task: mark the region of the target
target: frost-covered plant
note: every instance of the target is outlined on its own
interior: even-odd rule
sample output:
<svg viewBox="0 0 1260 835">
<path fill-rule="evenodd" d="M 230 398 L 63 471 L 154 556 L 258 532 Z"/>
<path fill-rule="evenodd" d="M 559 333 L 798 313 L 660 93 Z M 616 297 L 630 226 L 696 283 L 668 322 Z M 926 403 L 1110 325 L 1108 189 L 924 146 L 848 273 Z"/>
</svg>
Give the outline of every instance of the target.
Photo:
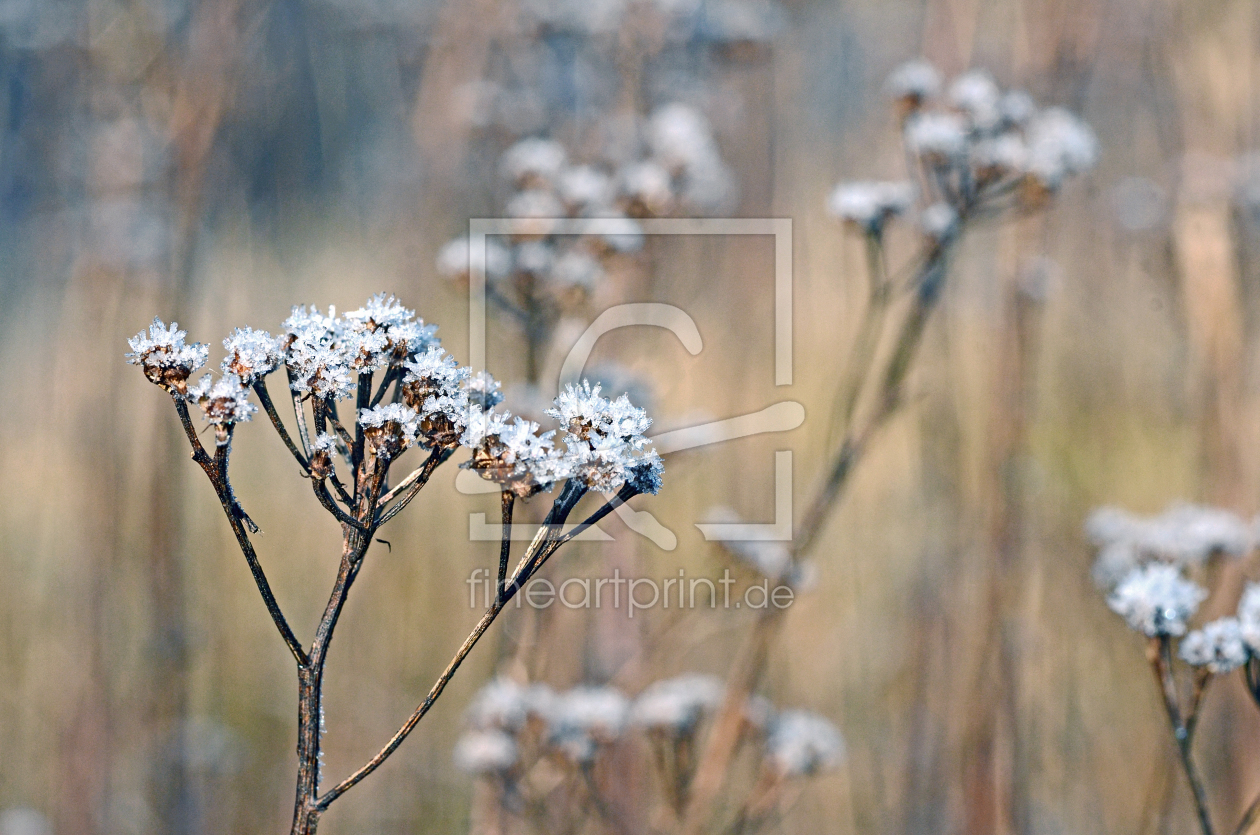
<svg viewBox="0 0 1260 835">
<path fill-rule="evenodd" d="M 904 384 L 915 363 L 925 330 L 942 296 L 959 242 L 980 223 L 999 221 L 1041 210 L 1052 204 L 1070 178 L 1087 172 L 1096 162 L 1099 149 L 1088 125 L 1060 108 L 1039 108 L 1025 92 L 1002 90 L 985 70 L 971 70 L 946 83 L 932 65 L 917 60 L 894 70 L 885 87 L 900 115 L 901 139 L 908 165 L 904 178 L 864 177 L 835 186 L 825 206 L 846 230 L 859 235 L 867 255 L 868 300 L 837 388 L 833 436 L 839 439 L 828 455 L 823 476 L 789 543 L 721 543 L 728 557 L 763 577 L 787 582 L 794 590 L 807 591 L 811 573 L 805 560 L 870 442 L 902 404 Z M 742 745 L 742 713 L 763 669 L 771 634 L 783 620 L 782 610 L 767 608 L 756 613 L 743 660 L 728 675 L 725 700 L 702 747 L 683 827 L 688 834 L 701 832 L 712 818 L 721 787 Z M 889 242 L 899 225 L 917 245 L 917 253 L 900 269 L 889 268 Z M 894 305 L 896 291 L 905 289 L 911 298 Z"/>
<path fill-rule="evenodd" d="M 587 384 L 568 388 L 554 403 L 562 437 L 499 410 L 498 383 L 486 373 L 459 367 L 441 347 L 434 331 L 393 297 L 381 294 L 347 314 L 295 306 L 279 337 L 242 327 L 223 341 L 227 351 L 220 376 L 207 375 L 191 386 L 187 381 L 207 361 L 207 345 L 186 343 L 186 332 L 158 321 L 129 340 L 128 360 L 170 394 L 196 461 L 211 481 L 273 621 L 296 662 L 298 677 L 298 777 L 292 829 L 294 835 L 314 833 L 324 810 L 391 755 L 431 707 L 468 653 L 510 600 L 562 545 L 633 496 L 658 491 L 663 466 L 643 434 L 652 421 L 624 397 L 609 401 Z M 327 651 L 349 593 L 378 530 L 415 498 L 437 468 L 463 448 L 473 453 L 463 465 L 500 486 L 504 534 L 499 556 L 497 591 L 489 607 L 420 705 L 374 758 L 332 787 L 321 791 L 322 689 Z M 275 599 L 250 536 L 259 530 L 236 499 L 228 474 L 232 442 L 238 427 L 254 418 L 260 405 L 311 486 L 318 502 L 342 524 L 341 558 L 333 590 L 309 648 L 299 641 Z M 510 768 L 516 756 L 507 709 L 487 699 L 477 710 L 506 716 L 500 723 L 485 722 L 480 736 L 463 740 L 456 759 L 489 770 Z M 510 524 L 514 503 L 542 492 L 557 492 L 543 524 L 511 572 Z M 267 377 L 283 367 L 293 411 L 296 439 L 280 417 L 267 386 Z M 566 529 L 566 523 L 585 495 L 604 492 L 602 503 L 583 521 Z M 195 407 L 214 430 L 214 448 L 204 448 L 191 415 Z M 414 449 L 420 457 L 395 479 L 396 466 Z"/>
<path fill-rule="evenodd" d="M 652 796 L 640 798 L 678 818 L 683 812 L 696 763 L 692 755 L 703 724 L 711 722 L 726 697 L 723 681 L 710 675 L 686 674 L 652 683 L 632 698 L 610 685 L 577 687 L 560 693 L 543 684 L 523 685 L 502 676 L 489 682 L 477 693 L 464 716 L 467 729 L 454 748 L 455 765 L 492 787 L 502 813 L 521 814 L 525 809 L 542 820 L 561 820 L 577 828 L 592 813 L 610 827 L 618 824 L 613 801 L 607 796 L 610 783 L 624 774 L 628 752 L 641 751 L 644 745 L 651 751 Z M 827 719 L 804 710 L 778 710 L 763 697 L 753 697 L 744 704 L 743 734 L 758 748 L 758 780 L 740 804 L 735 826 L 747 832 L 773 811 L 785 791 L 799 786 L 804 779 L 839 767 L 846 753 L 842 736 Z M 563 780 L 558 789 L 554 776 L 558 768 Z"/>
<path fill-rule="evenodd" d="M 1241 559 L 1256 547 L 1255 526 L 1224 509 L 1178 503 L 1157 516 L 1141 517 L 1115 507 L 1101 507 L 1090 514 L 1085 525 L 1086 534 L 1098 551 L 1092 573 L 1110 608 L 1147 639 L 1147 657 L 1153 669 L 1184 772 L 1191 786 L 1200 827 L 1204 835 L 1212 833 L 1204 786 L 1192 755 L 1193 741 L 1205 690 L 1214 678 L 1243 668 L 1252 696 L 1260 703 L 1260 584 L 1249 583 L 1239 603 L 1236 615 L 1219 618 L 1195 629 L 1190 628 L 1197 610 L 1210 593 L 1190 576 L 1202 576 L 1206 561 L 1213 558 Z M 1190 693 L 1183 696 L 1175 661 L 1183 661 L 1191 670 Z"/>
<path fill-rule="evenodd" d="M 525 137 L 505 150 L 499 160 L 498 171 L 511 189 L 500 209 L 513 223 L 511 236 L 489 236 L 473 247 L 466 235 L 447 242 L 436 255 L 438 272 L 460 282 L 474 272 L 485 276 L 488 299 L 524 331 L 527 349 L 527 379 L 536 384 L 542 358 L 559 318 L 577 310 L 606 280 L 617 258 L 636 257 L 643 250 L 644 234 L 638 219 L 682 215 L 709 214 L 731 208 L 737 191 L 733 174 L 723 159 L 707 119 L 697 108 L 673 101 L 658 108 L 633 129 L 635 152 L 628 155 L 596 154 L 578 162 L 560 141 L 540 136 Z"/>
</svg>

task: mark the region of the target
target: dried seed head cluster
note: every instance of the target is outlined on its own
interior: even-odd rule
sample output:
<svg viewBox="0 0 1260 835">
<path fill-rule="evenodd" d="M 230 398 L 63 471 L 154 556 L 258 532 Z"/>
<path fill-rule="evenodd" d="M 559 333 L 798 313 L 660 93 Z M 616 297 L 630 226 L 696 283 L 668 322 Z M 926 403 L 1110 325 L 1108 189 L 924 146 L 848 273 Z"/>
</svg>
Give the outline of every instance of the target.
<svg viewBox="0 0 1260 835">
<path fill-rule="evenodd" d="M 1235 615 L 1218 619 L 1191 631 L 1188 624 L 1209 592 L 1190 578 L 1214 555 L 1240 559 L 1257 546 L 1256 526 L 1223 509 L 1178 503 L 1156 516 L 1142 517 L 1114 507 L 1100 507 L 1088 516 L 1084 531 L 1099 551 L 1093 571 L 1095 581 L 1107 595 L 1107 604 L 1135 630 L 1149 637 L 1168 639 L 1181 636 L 1178 656 L 1189 664 L 1222 675 L 1245 664 L 1260 651 L 1260 584 L 1248 583 Z"/>
<path fill-rule="evenodd" d="M 207 361 L 206 345 L 185 343 L 185 332 L 158 320 L 130 340 L 127 360 L 170 394 L 197 465 L 206 472 L 273 621 L 299 671 L 296 831 L 310 832 L 327 806 L 384 762 L 427 712 L 433 697 L 424 700 L 394 737 L 367 764 L 325 792 L 322 788 L 323 682 L 327 649 L 346 599 L 380 527 L 404 509 L 462 444 L 473 452 L 466 466 L 499 485 L 504 528 L 495 598 L 433 688 L 439 694 L 488 626 L 559 548 L 633 496 L 660 489 L 662 462 L 644 435 L 652 421 L 625 396 L 608 400 L 586 382 L 560 393 L 548 414 L 560 421 L 560 429 L 540 433 L 539 425 L 498 410 L 501 385 L 488 374 L 461 367 L 442 348 L 435 331 L 392 296 L 379 293 L 360 308 L 339 316 L 334 308 L 293 307 L 280 336 L 240 327 L 225 339 L 221 372 L 188 386 L 188 377 Z M 237 499 L 228 473 L 234 429 L 257 414 L 260 406 L 310 484 L 317 500 L 340 524 L 342 557 L 336 582 L 309 648 L 300 643 L 277 601 L 250 537 L 259 530 Z M 593 761 L 600 746 L 619 737 L 627 721 L 630 700 L 611 688 L 581 688 L 562 695 L 539 689 L 524 690 L 504 681 L 484 691 L 470 711 L 475 731 L 461 740 L 454 756 L 462 768 L 480 774 L 508 774 L 521 757 L 519 734 L 532 714 L 547 716 L 545 746 L 577 764 Z M 560 485 L 564 485 L 513 571 L 508 571 L 512 548 L 510 521 L 514 502 Z M 284 367 L 297 432 L 291 434 L 274 403 L 265 378 Z M 613 492 L 583 521 L 566 530 L 568 518 L 591 491 Z M 424 449 L 428 456 L 391 486 L 391 468 L 412 448 Z M 191 405 L 214 427 L 216 444 L 211 455 L 193 424 Z M 537 148 L 517 161 L 519 170 L 546 171 L 550 162 Z M 338 405 L 353 397 L 350 410 Z"/>
<path fill-rule="evenodd" d="M 1195 583 L 1185 578 L 1177 567 L 1164 564 L 1151 564 L 1135 569 L 1124 578 L 1108 598 L 1108 605 L 1125 619 L 1132 628 L 1150 637 L 1184 635 L 1188 622 L 1207 595 L 1207 591 Z"/>
<path fill-rule="evenodd" d="M 1095 582 L 1103 589 L 1112 588 L 1136 567 L 1150 561 L 1162 561 L 1188 570 L 1199 566 L 1211 556 L 1219 554 L 1240 558 L 1256 546 L 1256 522 L 1250 524 L 1231 512 L 1216 508 L 1176 503 L 1160 514 L 1143 518 L 1116 507 L 1101 507 L 1091 513 L 1085 525 L 1086 534 L 1098 550 L 1093 572 Z"/>
<path fill-rule="evenodd" d="M 659 108 L 633 130 L 635 153 L 574 163 L 562 143 L 542 136 L 525 138 L 505 150 L 498 168 L 513 190 L 503 203 L 503 213 L 513 220 L 513 235 L 478 238 L 475 246 L 464 236 L 444 244 L 437 256 L 438 272 L 461 282 L 475 270 L 489 281 L 492 300 L 508 309 L 526 328 L 548 328 L 554 318 L 581 305 L 604 281 L 615 258 L 639 252 L 644 242 L 643 229 L 635 218 L 704 214 L 730 208 L 736 195 L 733 175 L 725 164 L 706 118 L 696 108 L 675 102 Z"/>
<path fill-rule="evenodd" d="M 182 394 L 186 392 L 188 378 L 207 361 L 209 347 L 202 343 L 185 343 L 186 332 L 173 323 L 168 328 L 159 318 L 155 317 L 146 334 L 143 330 L 127 341 L 132 351 L 126 355 L 127 362 L 140 366 L 148 380 L 175 394 Z"/>
<path fill-rule="evenodd" d="M 562 391 L 546 414 L 561 423 L 563 446 L 555 444 L 555 430 L 539 434 L 539 425 L 504 411 L 483 411 L 475 407 L 461 442 L 475 451 L 471 460 L 464 465 L 485 479 L 494 481 L 523 499 L 551 487 L 559 480 L 574 479 L 593 491 L 612 493 L 628 483 L 637 493 L 656 493 L 660 485 L 661 461 L 643 434 L 652 423 L 643 410 L 632 405 L 624 394 L 613 401 L 599 395 L 600 385 L 592 387 L 585 381 L 577 387 L 570 385 Z"/>
<path fill-rule="evenodd" d="M 471 774 L 505 777 L 526 772 L 535 760 L 552 754 L 578 766 L 590 767 L 635 729 L 644 733 L 659 746 L 685 748 L 692 744 L 701 723 L 722 704 L 725 694 L 724 683 L 710 675 L 687 674 L 653 683 L 632 699 L 612 686 L 580 686 L 560 693 L 543 684 L 522 685 L 504 677 L 492 680 L 478 692 L 464 715 L 468 730 L 455 747 L 456 765 Z M 832 723 L 820 716 L 803 710 L 778 711 L 765 697 L 753 696 L 746 708 L 747 731 L 763 740 L 763 766 L 780 778 L 804 777 L 837 767 L 844 758 L 844 741 Z"/>
<path fill-rule="evenodd" d="M 1088 171 L 1097 163 L 1098 147 L 1092 130 L 1076 116 L 1058 107 L 1040 108 L 1026 92 L 1015 90 L 1004 92 L 984 69 L 967 71 L 945 86 L 938 71 L 924 61 L 911 61 L 889 75 L 885 88 L 901 110 L 903 143 L 914 164 L 912 180 L 892 182 L 851 182 L 838 184 L 828 200 L 829 213 L 869 235 L 880 236 L 889 220 L 908 213 L 919 200 L 919 227 L 930 239 L 945 240 L 954 232 L 960 219 L 1012 207 L 1027 210 L 1043 206 L 1068 178 Z"/>
<path fill-rule="evenodd" d="M 336 420 L 335 402 L 361 392 L 364 378 L 383 371 L 379 392 L 369 405 L 358 407 L 354 425 L 362 433 L 367 450 L 380 459 L 393 460 L 412 447 L 450 452 L 462 445 L 474 451 L 466 466 L 522 499 L 553 488 L 557 482 L 573 479 L 589 491 L 614 492 L 626 484 L 634 493 L 655 493 L 660 487 L 661 462 L 644 435 L 652 421 L 624 395 L 610 401 L 587 383 L 565 388 L 547 414 L 561 422 L 563 444 L 555 443 L 556 430 L 539 433 L 539 425 L 496 409 L 502 399 L 500 384 L 490 374 L 461 367 L 443 349 L 434 331 L 391 295 L 378 294 L 358 309 L 339 317 L 333 307 L 325 315 L 315 307 L 296 306 L 285 323 L 282 338 L 249 328 L 238 328 L 223 342 L 227 352 L 219 379 L 207 374 L 196 386 L 186 386 L 187 376 L 206 361 L 207 346 L 185 344 L 185 332 L 156 320 L 149 330 L 131 339 L 128 361 L 142 366 L 148 378 L 199 407 L 223 444 L 229 443 L 232 425 L 249 420 L 258 408 L 249 401 L 250 390 L 283 365 L 295 396 L 315 403 L 316 438 L 307 451 L 314 474 L 329 475 L 333 472 L 333 454 L 349 447 L 327 426 Z M 537 149 L 517 167 L 545 168 L 546 156 Z M 381 402 L 392 383 L 394 395 Z"/>
</svg>

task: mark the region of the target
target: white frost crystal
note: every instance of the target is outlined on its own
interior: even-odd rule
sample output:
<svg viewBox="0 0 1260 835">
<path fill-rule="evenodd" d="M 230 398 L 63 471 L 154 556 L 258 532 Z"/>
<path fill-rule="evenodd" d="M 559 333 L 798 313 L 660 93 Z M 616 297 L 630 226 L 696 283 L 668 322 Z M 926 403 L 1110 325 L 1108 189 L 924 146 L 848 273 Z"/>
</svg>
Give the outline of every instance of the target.
<svg viewBox="0 0 1260 835">
<path fill-rule="evenodd" d="M 1122 580 L 1108 599 L 1108 605 L 1128 622 L 1130 627 L 1151 637 L 1168 635 L 1179 636 L 1186 632 L 1187 622 L 1207 595 L 1206 590 L 1182 576 L 1178 568 L 1167 564 L 1156 563 L 1134 569 Z"/>
<path fill-rule="evenodd" d="M 205 363 L 208 355 L 208 346 L 201 343 L 185 343 L 186 332 L 173 323 L 168 327 L 159 318 L 155 317 L 146 334 L 143 330 L 127 341 L 131 350 L 126 356 L 128 362 L 140 366 L 150 381 L 182 392 L 190 375 Z"/>
<path fill-rule="evenodd" d="M 782 777 L 806 776 L 837 767 L 844 759 L 845 747 L 842 735 L 829 720 L 812 712 L 799 710 L 790 710 L 779 713 L 773 722 L 766 744 L 766 757 Z"/>
<path fill-rule="evenodd" d="M 1248 656 L 1248 649 L 1243 637 L 1239 620 L 1235 617 L 1226 617 L 1208 623 L 1201 629 L 1190 632 L 1180 643 L 1180 657 L 1193 666 L 1205 667 L 1214 674 L 1228 673 L 1246 663 Z"/>
<path fill-rule="evenodd" d="M 688 674 L 652 684 L 639 695 L 631 708 L 630 719 L 635 725 L 680 733 L 692 731 L 705 711 L 715 708 L 721 703 L 725 690 L 723 683 L 712 676 L 692 674 Z"/>
<path fill-rule="evenodd" d="M 217 381 L 209 374 L 203 376 L 197 385 L 188 388 L 187 399 L 197 404 L 201 409 L 207 422 L 218 427 L 224 427 L 249 420 L 258 408 L 248 401 L 249 390 L 235 374 L 228 373 L 221 376 Z"/>
<path fill-rule="evenodd" d="M 828 199 L 828 210 L 833 216 L 861 227 L 867 231 L 878 232 L 889 218 L 902 214 L 912 206 L 916 195 L 913 185 L 907 181 L 888 182 L 850 182 L 837 185 Z"/>
<path fill-rule="evenodd" d="M 507 771 L 516 763 L 519 755 L 516 743 L 511 736 L 499 730 L 490 729 L 482 730 L 474 729 L 464 734 L 457 743 L 454 752 L 454 759 L 457 767 L 470 774 L 479 775 L 495 774 Z"/>
<path fill-rule="evenodd" d="M 222 363 L 222 372 L 236 374 L 244 385 L 250 386 L 256 381 L 277 369 L 284 361 L 284 341 L 265 332 L 246 327 L 235 329 L 230 336 L 224 339 L 223 344 L 228 353 Z"/>
</svg>

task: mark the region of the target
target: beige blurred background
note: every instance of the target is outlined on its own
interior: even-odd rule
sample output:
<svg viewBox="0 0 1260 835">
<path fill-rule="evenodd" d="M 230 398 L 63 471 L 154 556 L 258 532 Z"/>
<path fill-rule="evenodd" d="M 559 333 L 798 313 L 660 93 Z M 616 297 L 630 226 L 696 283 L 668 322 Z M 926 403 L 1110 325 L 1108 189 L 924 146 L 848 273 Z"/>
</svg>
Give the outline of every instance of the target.
<svg viewBox="0 0 1260 835">
<path fill-rule="evenodd" d="M 777 701 L 830 716 L 850 743 L 847 766 L 812 783 L 777 829 L 794 833 L 1144 833 L 1189 831 L 1189 803 L 1139 641 L 1093 589 L 1081 521 L 1100 502 L 1153 513 L 1175 499 L 1216 502 L 1249 516 L 1260 510 L 1260 164 L 1260 6 L 1250 2 L 1019 0 L 788 2 L 783 26 L 762 56 L 733 56 L 696 44 L 644 70 L 644 104 L 680 96 L 704 108 L 740 184 L 739 216 L 793 219 L 795 384 L 773 386 L 771 239 L 652 239 L 647 274 L 607 290 L 601 301 L 665 300 L 690 312 L 706 341 L 696 358 L 663 333 L 626 331 L 601 340 L 595 359 L 624 363 L 650 382 L 652 411 L 663 429 L 750 412 L 787 398 L 806 406 L 802 428 L 671 456 L 661 497 L 638 501 L 678 535 L 674 552 L 621 532 L 617 545 L 575 547 L 547 571 L 596 574 L 613 558 L 649 577 L 719 573 L 724 562 L 693 526 L 716 503 L 768 522 L 775 450 L 792 449 L 798 511 L 821 475 L 832 398 L 866 290 L 861 244 L 823 212 L 836 180 L 905 176 L 894 119 L 879 89 L 886 71 L 920 54 L 950 73 L 974 66 L 1083 115 L 1101 139 L 1101 165 L 1040 217 L 976 231 L 965 243 L 913 379 L 910 406 L 879 436 L 814 553 L 818 585 L 794 605 L 774 648 L 764 690 Z M 524 52 L 513 3 L 380 0 L 5 0 L 0 5 L 0 594 L 0 834 L 283 832 L 291 808 L 296 690 L 292 668 L 203 477 L 189 461 L 168 401 L 122 360 L 126 340 L 158 313 L 213 346 L 235 325 L 275 329 L 296 302 L 352 308 L 380 289 L 399 294 L 467 360 L 467 296 L 431 268 L 438 246 L 496 208 L 495 137 L 467 109 L 468 84 L 509 74 L 538 82 L 548 112 L 572 121 L 600 119 L 617 101 L 596 64 L 618 54 L 615 31 L 583 44 L 561 37 Z M 464 579 L 495 558 L 495 543 L 468 542 L 467 512 L 495 513 L 495 498 L 458 495 L 451 465 L 384 534 L 392 548 L 372 551 L 333 649 L 328 674 L 328 774 L 337 779 L 371 755 L 409 713 L 475 620 Z M 450 765 L 462 706 L 497 664 L 497 636 L 475 653 L 431 715 L 386 766 L 330 810 L 327 833 L 467 832 L 472 782 Z M 338 528 L 317 506 L 274 434 L 257 422 L 237 434 L 237 491 L 262 530 L 258 550 L 299 636 L 307 641 L 336 571 Z M 618 676 L 626 688 L 683 670 L 724 673 L 748 623 L 745 612 L 650 613 L 631 627 L 635 669 L 610 668 L 597 622 L 581 613 L 556 617 L 537 647 L 545 677 L 557 687 Z M 1223 830 L 1260 789 L 1260 715 L 1234 679 L 1212 691 L 1197 748 Z M 489 368 L 508 383 L 522 379 L 519 339 L 492 319 Z M 1034 280 L 1044 290 L 1030 338 L 1016 321 L 1013 289 Z M 994 645 L 994 587 L 1016 623 L 1004 652 Z M 894 263 L 910 257 L 909 241 L 892 239 Z"/>
</svg>

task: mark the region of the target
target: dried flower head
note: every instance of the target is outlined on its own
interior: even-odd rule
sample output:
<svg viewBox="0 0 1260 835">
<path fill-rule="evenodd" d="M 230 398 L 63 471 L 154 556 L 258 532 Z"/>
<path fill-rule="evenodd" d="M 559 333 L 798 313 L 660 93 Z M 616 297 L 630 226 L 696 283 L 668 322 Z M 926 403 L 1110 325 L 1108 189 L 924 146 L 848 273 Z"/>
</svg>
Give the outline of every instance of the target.
<svg viewBox="0 0 1260 835">
<path fill-rule="evenodd" d="M 1027 139 L 1029 151 L 1028 172 L 1043 187 L 1052 191 L 1058 188 L 1066 177 L 1087 172 L 1094 167 L 1098 158 L 1098 142 L 1090 127 L 1073 114 L 1061 108 L 1052 107 L 1042 111 L 1032 118 L 1027 127 Z"/>
<path fill-rule="evenodd" d="M 1181 641 L 1179 653 L 1182 659 L 1193 666 L 1207 668 L 1212 674 L 1222 674 L 1230 672 L 1246 663 L 1249 655 L 1242 633 L 1239 620 L 1234 617 L 1226 617 L 1208 623 L 1201 629 L 1192 631 Z"/>
<path fill-rule="evenodd" d="M 555 448 L 552 438 L 555 432 L 538 433 L 539 425 L 519 417 L 512 420 L 508 412 L 483 411 L 475 407 L 460 442 L 473 449 L 473 456 L 463 466 L 474 471 L 483 478 L 497 483 L 520 498 L 528 498 L 542 491 L 550 490 L 557 481 L 569 477 L 571 471 L 563 451 Z"/>
<path fill-rule="evenodd" d="M 470 247 L 468 236 L 462 236 L 447 242 L 441 247 L 436 258 L 436 267 L 439 273 L 445 277 L 455 279 L 467 279 L 472 271 L 478 272 L 491 281 L 503 279 L 511 270 L 511 255 L 502 245 L 492 238 L 484 238 L 484 246 Z"/>
<path fill-rule="evenodd" d="M 921 106 L 924 101 L 937 95 L 940 91 L 942 82 L 940 74 L 930 63 L 920 60 L 912 60 L 897 67 L 888 77 L 885 83 L 885 89 L 891 97 L 914 108 Z"/>
<path fill-rule="evenodd" d="M 990 73 L 982 69 L 973 69 L 962 74 L 951 83 L 947 96 L 950 104 L 966 116 L 977 131 L 988 131 L 997 126 L 1000 117 L 999 106 L 1001 94 L 1000 89 Z"/>
<path fill-rule="evenodd" d="M 186 332 L 173 323 L 168 328 L 159 318 L 155 317 L 146 334 L 143 330 L 127 341 L 132 351 L 126 355 L 128 363 L 140 366 L 148 379 L 171 393 L 181 395 L 187 391 L 187 379 L 207 361 L 209 347 L 201 343 L 186 344 Z"/>
<path fill-rule="evenodd" d="M 370 447 L 379 458 L 394 459 L 415 442 L 420 431 L 420 415 L 415 409 L 403 403 L 389 403 L 359 411 L 358 422 Z"/>
<path fill-rule="evenodd" d="M 710 675 L 687 674 L 678 677 L 653 683 L 636 698 L 631 709 L 630 720 L 638 726 L 680 734 L 693 731 L 705 711 L 710 710 L 720 705 L 725 693 L 724 683 Z"/>
<path fill-rule="evenodd" d="M 207 422 L 216 427 L 216 437 L 220 445 L 226 443 L 228 436 L 225 430 L 237 423 L 249 421 L 258 408 L 248 401 L 249 390 L 235 374 L 227 373 L 220 376 L 217 381 L 209 374 L 203 376 L 197 385 L 188 387 L 186 398 L 199 406 Z"/>
<path fill-rule="evenodd" d="M 1102 507 L 1092 512 L 1086 523 L 1086 533 L 1099 550 L 1094 572 L 1096 581 L 1103 586 L 1114 585 L 1128 570 L 1150 559 L 1185 567 L 1198 566 L 1216 553 L 1239 558 L 1255 547 L 1255 531 L 1243 520 L 1227 510 L 1176 502 L 1159 515 L 1142 517 L 1114 507 Z"/>
<path fill-rule="evenodd" d="M 424 444 L 432 448 L 453 448 L 457 446 L 466 427 L 470 406 L 468 382 L 471 376 L 471 368 L 461 367 L 439 346 L 434 345 L 403 365 L 405 372 L 402 384 L 402 397 L 404 402 L 419 413 L 421 420 L 420 428 Z M 486 386 L 494 382 L 483 379 L 477 385 Z M 497 394 L 497 388 L 491 386 L 491 399 Z"/>
<path fill-rule="evenodd" d="M 549 744 L 575 762 L 586 763 L 593 759 L 599 744 L 613 741 L 619 736 L 627 723 L 630 706 L 629 700 L 616 688 L 604 687 L 579 687 L 557 695 L 550 711 L 547 731 Z"/>
<path fill-rule="evenodd" d="M 599 395 L 600 385 L 592 387 L 586 380 L 578 386 L 568 385 L 558 396 L 547 414 L 559 421 L 565 433 L 566 459 L 574 477 L 580 480 L 590 489 L 602 492 L 614 492 L 631 477 L 636 479 L 635 486 L 659 484 L 660 464 L 654 450 L 646 449 L 647 441 L 643 434 L 652 423 L 645 412 L 631 404 L 625 394 L 611 401 Z"/>
<path fill-rule="evenodd" d="M 536 137 L 531 137 L 519 141 L 505 152 L 500 163 L 502 173 L 522 187 L 542 187 L 551 184 L 564 167 L 567 160 L 567 153 L 560 143 L 553 140 Z"/>
<path fill-rule="evenodd" d="M 1130 627 L 1150 637 L 1167 635 L 1178 636 L 1185 633 L 1188 622 L 1207 595 L 1207 591 L 1184 577 L 1175 566 L 1156 563 L 1134 569 L 1122 580 L 1108 599 L 1108 605 L 1128 622 Z"/>
<path fill-rule="evenodd" d="M 778 714 L 772 724 L 766 743 L 766 757 L 771 767 L 784 777 L 807 776 L 837 767 L 842 763 L 845 755 L 845 744 L 842 736 L 832 723 L 825 718 L 809 711 L 789 710 Z"/>
<path fill-rule="evenodd" d="M 1237 610 L 1241 636 L 1253 654 L 1260 655 L 1260 583 L 1248 582 L 1242 595 Z"/>
<path fill-rule="evenodd" d="M 474 729 L 461 736 L 456 745 L 453 755 L 456 766 L 466 773 L 477 775 L 494 775 L 508 771 L 516 764 L 519 754 L 517 745 L 514 739 L 503 731 L 492 729 Z"/>
<path fill-rule="evenodd" d="M 235 329 L 230 336 L 224 339 L 223 344 L 229 355 L 223 360 L 221 368 L 224 373 L 231 373 L 239 377 L 243 385 L 248 386 L 277 369 L 284 361 L 284 339 L 272 337 L 269 333 L 246 327 Z"/>
<path fill-rule="evenodd" d="M 853 224 L 869 234 L 879 234 L 888 220 L 907 211 L 914 204 L 915 192 L 913 185 L 907 181 L 890 182 L 859 182 L 841 183 L 833 190 L 828 200 L 828 211 L 839 219 Z"/>
<path fill-rule="evenodd" d="M 922 112 L 914 115 L 905 123 L 904 138 L 906 148 L 932 165 L 946 165 L 961 157 L 967 149 L 967 126 L 963 117 L 953 113 Z"/>
</svg>

